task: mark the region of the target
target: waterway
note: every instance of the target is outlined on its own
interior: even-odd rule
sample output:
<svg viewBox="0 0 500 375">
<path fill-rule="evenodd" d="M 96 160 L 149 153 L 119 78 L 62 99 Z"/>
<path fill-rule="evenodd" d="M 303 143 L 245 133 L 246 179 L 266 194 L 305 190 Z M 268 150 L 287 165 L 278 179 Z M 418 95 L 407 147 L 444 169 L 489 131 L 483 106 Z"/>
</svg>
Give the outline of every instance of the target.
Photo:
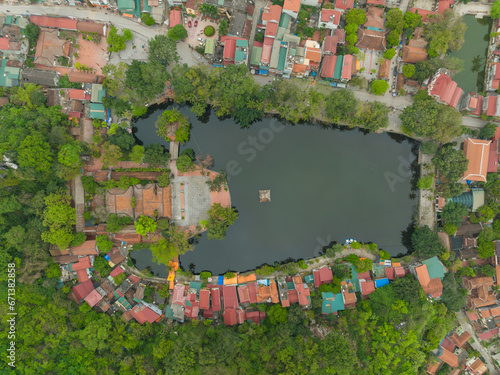
<svg viewBox="0 0 500 375">
<path fill-rule="evenodd" d="M 217 275 L 229 270 L 243 271 L 290 258 L 304 259 L 319 255 L 324 246 L 333 241 L 343 243 L 346 238 L 353 238 L 361 242 L 374 242 L 394 255 L 406 252 L 403 236 L 416 213 L 417 205 L 416 192 L 411 188 L 415 183 L 414 171 L 416 143 L 402 136 L 390 135 L 386 133 L 365 135 L 362 131 L 343 128 L 326 128 L 319 125 L 285 125 L 273 118 L 266 119 L 243 130 L 232 120 L 220 120 L 214 114 L 208 115 L 201 121 L 185 106 L 180 111 L 187 116 L 192 124 L 191 139 L 183 148 L 192 148 L 198 154 L 210 154 L 215 160 L 214 170 L 225 169 L 228 173 L 232 205 L 239 211 L 239 218 L 229 229 L 224 240 L 208 240 L 206 234 L 201 235 L 193 252 L 181 256 L 181 266 L 197 271 L 210 270 Z M 161 109 L 135 122 L 135 136 L 145 144 L 164 141 L 156 135 L 154 123 Z M 272 202 L 259 203 L 260 189 L 270 189 Z M 133 258 L 142 257 L 138 251 Z M 141 267 L 148 262 L 141 259 Z"/>
<path fill-rule="evenodd" d="M 491 18 L 487 17 L 481 19 L 477 19 L 472 15 L 464 15 L 463 20 L 467 26 L 464 43 L 461 49 L 449 55 L 464 60 L 463 70 L 453 76 L 453 80 L 457 83 L 459 87 L 463 89 L 465 93 L 472 92 L 479 92 L 483 91 L 485 72 L 485 67 L 489 40 L 489 36 L 491 28 Z"/>
</svg>

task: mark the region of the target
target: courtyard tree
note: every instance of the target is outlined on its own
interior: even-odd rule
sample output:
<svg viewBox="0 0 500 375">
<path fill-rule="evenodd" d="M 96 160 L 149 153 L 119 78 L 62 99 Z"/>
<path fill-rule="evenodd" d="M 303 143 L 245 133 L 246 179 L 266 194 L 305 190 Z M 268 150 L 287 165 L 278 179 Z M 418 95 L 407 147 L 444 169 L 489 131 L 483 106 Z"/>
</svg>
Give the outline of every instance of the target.
<svg viewBox="0 0 500 375">
<path fill-rule="evenodd" d="M 133 146 L 132 150 L 129 155 L 130 160 L 131 160 L 136 163 L 142 163 L 145 155 L 145 150 L 144 146 L 140 145 L 137 145 Z"/>
<path fill-rule="evenodd" d="M 160 187 L 166 187 L 171 184 L 170 183 L 171 179 L 170 178 L 170 173 L 168 172 L 163 172 L 160 176 L 159 175 L 157 180 L 159 188 Z"/>
<path fill-rule="evenodd" d="M 195 165 L 192 159 L 187 155 L 181 155 L 177 158 L 176 162 L 176 166 L 179 172 L 183 173 L 186 172 L 193 170 L 195 167 Z"/>
<path fill-rule="evenodd" d="M 467 169 L 468 161 L 463 152 L 459 150 L 454 149 L 452 145 L 444 145 L 435 155 L 432 159 L 432 162 L 438 171 L 440 176 L 444 177 L 450 182 L 455 182 L 459 180 Z"/>
<path fill-rule="evenodd" d="M 179 61 L 179 56 L 177 50 L 177 46 L 174 40 L 173 40 L 166 35 L 160 34 L 162 35 L 157 35 L 148 41 L 149 47 L 149 61 L 155 61 L 164 66 L 168 66 L 174 63 Z"/>
<path fill-rule="evenodd" d="M 385 59 L 389 59 L 390 60 L 394 57 L 396 53 L 394 48 L 390 48 L 385 51 L 383 56 L 384 56 Z"/>
<path fill-rule="evenodd" d="M 399 44 L 400 40 L 400 34 L 397 30 L 393 30 L 388 34 L 387 39 L 387 43 L 392 46 L 396 46 Z"/>
<path fill-rule="evenodd" d="M 105 253 L 109 252 L 112 248 L 113 246 L 113 242 L 106 236 L 108 235 L 98 235 L 96 238 L 96 245 L 99 250 L 104 253 Z"/>
<path fill-rule="evenodd" d="M 156 143 L 154 144 L 150 144 L 145 146 L 144 157 L 143 162 L 148 164 L 151 167 L 156 167 L 165 166 L 168 162 L 170 158 L 170 155 L 161 144 Z"/>
<path fill-rule="evenodd" d="M 139 235 L 144 236 L 155 231 L 156 231 L 156 227 L 157 225 L 153 218 L 143 215 L 141 215 L 139 219 L 134 223 L 136 230 Z"/>
<path fill-rule="evenodd" d="M 154 18 L 148 13 L 142 13 L 141 16 L 141 21 L 147 26 L 151 26 L 155 24 Z"/>
<path fill-rule="evenodd" d="M 238 216 L 238 214 L 234 208 L 230 207 L 222 207 L 220 203 L 215 203 L 207 213 L 210 217 L 206 226 L 208 230 L 208 239 L 217 239 L 221 240 L 225 237 L 228 227 L 234 223 Z"/>
<path fill-rule="evenodd" d="M 117 165 L 119 161 L 123 156 L 123 154 L 119 146 L 111 144 L 108 140 L 107 142 L 106 142 L 102 145 L 103 153 L 101 159 L 104 168 L 108 168 L 109 166 L 113 166 Z"/>
<path fill-rule="evenodd" d="M 28 39 L 31 48 L 35 47 L 40 33 L 40 29 L 39 26 L 31 22 L 27 24 L 24 30 L 24 33 Z"/>
<path fill-rule="evenodd" d="M 389 89 L 389 85 L 387 81 L 383 80 L 374 80 L 371 84 L 371 90 L 373 94 L 378 95 L 382 95 Z"/>
<path fill-rule="evenodd" d="M 457 227 L 459 227 L 464 219 L 468 215 L 468 211 L 467 207 L 462 204 L 454 202 L 448 202 L 444 208 L 441 214 L 442 219 L 444 220 L 446 224 L 451 224 Z"/>
<path fill-rule="evenodd" d="M 175 248 L 178 255 L 184 254 L 188 251 L 192 251 L 194 247 L 189 241 L 188 237 L 185 230 L 178 228 L 174 225 L 170 225 L 166 232 L 166 236 L 170 243 L 172 243 Z"/>
<path fill-rule="evenodd" d="M 366 14 L 364 10 L 360 8 L 355 8 L 347 11 L 345 18 L 347 23 L 353 23 L 359 25 L 361 25 L 365 23 L 367 19 Z"/>
<path fill-rule="evenodd" d="M 411 28 L 409 29 L 414 29 L 422 24 L 421 19 L 422 21 L 422 16 L 418 14 L 414 13 L 410 11 L 406 11 L 404 15 L 404 28 L 406 29 Z"/>
<path fill-rule="evenodd" d="M 415 73 L 416 67 L 415 69 L 415 65 L 411 64 L 405 64 L 403 67 L 403 75 L 408 78 L 412 78 Z"/>
<path fill-rule="evenodd" d="M 477 242 L 477 247 L 478 253 L 481 258 L 486 259 L 493 256 L 495 252 L 495 241 L 494 243 L 495 235 L 492 228 L 488 227 L 485 227 L 482 232 L 478 235 Z"/>
<path fill-rule="evenodd" d="M 117 233 L 121 230 L 123 226 L 128 225 L 132 223 L 132 219 L 128 216 L 119 216 L 115 214 L 110 214 L 106 220 L 107 228 L 106 226 L 106 231 L 109 233 Z"/>
<path fill-rule="evenodd" d="M 132 32 L 128 29 L 123 29 L 121 34 L 119 33 L 117 28 L 111 25 L 108 35 L 106 39 L 108 46 L 108 52 L 118 52 L 126 48 L 126 42 L 132 40 Z"/>
<path fill-rule="evenodd" d="M 488 123 L 482 128 L 481 129 L 479 135 L 480 138 L 485 139 L 489 139 L 493 137 L 494 137 L 495 134 L 497 129 L 497 125 L 496 124 Z"/>
<path fill-rule="evenodd" d="M 188 34 L 187 33 L 187 29 L 186 31 L 185 27 L 180 24 L 179 24 L 171 28 L 168 32 L 168 37 L 174 41 L 178 41 L 186 38 Z"/>
<path fill-rule="evenodd" d="M 419 226 L 415 228 L 415 229 L 411 237 L 412 248 L 418 256 L 432 257 L 441 254 L 443 250 L 443 246 L 441 244 L 438 236 L 436 232 L 431 229 L 427 226 Z"/>
<path fill-rule="evenodd" d="M 161 264 L 168 265 L 169 261 L 171 261 L 177 254 L 176 250 L 173 244 L 166 239 L 162 237 L 158 242 L 151 244 L 150 248 L 153 255 L 153 258 L 156 263 Z"/>
<path fill-rule="evenodd" d="M 386 27 L 390 29 L 395 30 L 400 34 L 402 32 L 405 22 L 404 17 L 402 11 L 398 8 L 392 8 L 387 12 L 386 19 Z"/>
</svg>

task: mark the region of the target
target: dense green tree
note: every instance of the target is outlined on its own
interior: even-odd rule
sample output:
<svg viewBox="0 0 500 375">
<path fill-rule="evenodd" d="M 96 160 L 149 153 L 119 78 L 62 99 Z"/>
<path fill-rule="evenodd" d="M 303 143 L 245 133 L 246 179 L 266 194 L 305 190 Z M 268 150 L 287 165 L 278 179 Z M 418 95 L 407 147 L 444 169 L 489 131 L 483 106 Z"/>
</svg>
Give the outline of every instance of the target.
<svg viewBox="0 0 500 375">
<path fill-rule="evenodd" d="M 404 15 L 404 28 L 407 29 L 407 28 L 414 29 L 419 26 L 421 25 L 422 16 L 418 14 L 414 13 L 410 11 L 406 11 Z"/>
<path fill-rule="evenodd" d="M 131 160 L 136 163 L 142 163 L 145 155 L 145 150 L 144 146 L 138 145 L 134 145 L 136 146 L 133 146 L 132 150 L 129 155 L 130 160 Z"/>
<path fill-rule="evenodd" d="M 31 48 L 35 48 L 40 33 L 40 29 L 39 26 L 31 22 L 27 24 L 24 30 L 24 33 L 28 39 Z"/>
<path fill-rule="evenodd" d="M 166 237 L 169 241 L 175 248 L 176 252 L 180 255 L 184 254 L 188 251 L 192 251 L 194 247 L 189 241 L 187 235 L 185 231 L 181 229 L 176 227 L 175 225 L 171 225 L 168 229 L 166 233 Z"/>
<path fill-rule="evenodd" d="M 445 54 L 445 53 L 459 50 L 463 44 L 465 34 L 466 26 L 461 17 L 455 15 L 453 10 L 447 10 L 442 14 L 437 14 L 432 16 L 432 22 L 426 24 L 425 32 L 426 36 L 429 40 L 428 53 L 431 58 Z"/>
<path fill-rule="evenodd" d="M 328 117 L 335 122 L 347 119 L 353 116 L 355 112 L 358 101 L 355 97 L 353 91 L 346 89 L 332 91 L 325 101 L 325 110 Z"/>
<path fill-rule="evenodd" d="M 363 102 L 359 103 L 356 109 L 356 114 L 354 120 L 354 124 L 358 124 L 364 126 L 368 130 L 372 132 L 377 130 L 381 128 L 387 128 L 389 124 L 388 116 L 389 112 L 389 108 L 384 104 L 380 102 L 376 101 L 371 101 L 369 102 Z"/>
<path fill-rule="evenodd" d="M 500 18 L 500 0 L 499 2 L 498 0 L 494 2 L 491 8 L 491 17 L 494 19 L 496 19 Z"/>
<path fill-rule="evenodd" d="M 70 245 L 71 247 L 75 247 L 80 245 L 84 243 L 87 239 L 87 236 L 82 232 L 78 232 L 76 233 L 75 233 L 74 237 Z"/>
<path fill-rule="evenodd" d="M 123 154 L 119 146 L 112 144 L 108 141 L 103 144 L 102 150 L 103 148 L 103 153 L 101 159 L 104 168 L 107 168 L 111 166 L 116 166 L 120 160 L 123 156 Z"/>
<path fill-rule="evenodd" d="M 128 29 L 123 29 L 121 34 L 119 33 L 117 27 L 111 26 L 106 39 L 108 46 L 108 52 L 118 52 L 126 48 L 126 42 L 132 39 L 132 32 Z"/>
<path fill-rule="evenodd" d="M 371 84 L 371 90 L 373 94 L 378 95 L 382 95 L 389 89 L 389 85 L 387 81 L 383 80 L 374 80 Z"/>
<path fill-rule="evenodd" d="M 415 69 L 415 65 L 411 64 L 405 64 L 403 67 L 403 75 L 408 78 L 412 78 L 415 73 L 416 67 Z"/>
<path fill-rule="evenodd" d="M 464 61 L 460 59 L 455 57 L 444 56 L 442 57 L 438 57 L 428 60 L 421 61 L 416 64 L 416 70 L 413 78 L 421 82 L 430 77 L 440 68 L 444 68 L 449 69 L 452 75 L 457 73 L 463 70 L 463 65 Z"/>
<path fill-rule="evenodd" d="M 63 146 L 61 148 L 58 153 L 58 159 L 59 163 L 71 168 L 75 168 L 79 169 L 83 164 L 83 163 L 80 157 L 81 150 L 80 145 L 75 142 L 70 142 L 72 143 L 67 143 Z"/>
<path fill-rule="evenodd" d="M 462 204 L 454 202 L 448 202 L 444 208 L 441 214 L 442 219 L 444 220 L 446 224 L 451 224 L 456 226 L 456 227 L 460 226 L 465 217 L 468 215 L 468 211 L 467 207 Z"/>
<path fill-rule="evenodd" d="M 119 216 L 115 214 L 110 214 L 106 220 L 107 227 L 106 229 L 108 233 L 117 233 L 121 230 L 123 226 L 128 225 L 132 223 L 132 218 L 131 218 L 127 216 Z"/>
<path fill-rule="evenodd" d="M 57 263 L 51 263 L 45 270 L 45 276 L 50 279 L 51 278 L 57 278 L 61 277 L 62 273 L 61 272 L 60 265 Z"/>
<path fill-rule="evenodd" d="M 195 165 L 192 159 L 187 155 L 181 155 L 177 158 L 176 162 L 176 166 L 179 172 L 183 173 L 194 169 Z"/>
<path fill-rule="evenodd" d="M 494 268 L 491 264 L 487 264 L 481 267 L 481 273 L 485 276 L 490 277 L 494 277 L 496 274 L 495 266 Z"/>
<path fill-rule="evenodd" d="M 351 9 L 346 12 L 346 14 L 345 18 L 347 23 L 353 23 L 359 25 L 363 25 L 366 21 L 366 14 L 364 10 L 360 8 L 354 8 L 356 9 Z"/>
<path fill-rule="evenodd" d="M 165 166 L 168 162 L 170 158 L 170 154 L 166 151 L 162 145 L 157 143 L 153 144 L 145 145 L 145 149 L 143 162 L 147 164 L 151 167 L 158 167 Z"/>
<path fill-rule="evenodd" d="M 471 223 L 487 223 L 493 219 L 495 215 L 495 213 L 493 209 L 487 205 L 482 205 L 484 206 L 479 207 L 475 213 L 471 214 L 470 219 Z"/>
<path fill-rule="evenodd" d="M 43 212 L 43 225 L 47 227 L 49 230 L 42 233 L 42 239 L 46 242 L 57 245 L 62 250 L 66 249 L 74 238 L 73 226 L 75 225 L 76 221 L 75 209 L 70 206 L 71 199 L 70 196 L 59 194 L 51 194 L 45 198 L 45 203 L 46 207 Z"/>
<path fill-rule="evenodd" d="M 28 108 L 32 108 L 36 106 L 46 105 L 46 98 L 45 94 L 41 91 L 41 87 L 42 86 L 30 83 L 25 83 L 23 86 L 14 88 L 16 89 L 15 94 L 11 97 L 13 101 L 19 103 L 24 106 Z"/>
<path fill-rule="evenodd" d="M 486 259 L 493 256 L 495 252 L 495 242 L 494 244 L 495 235 L 492 228 L 488 227 L 485 227 L 478 237 L 477 241 L 478 249 L 478 253 L 481 258 Z"/>
<path fill-rule="evenodd" d="M 157 243 L 151 244 L 150 248 L 152 252 L 155 262 L 167 265 L 177 254 L 176 250 L 173 244 L 166 239 L 162 238 Z"/>
<path fill-rule="evenodd" d="M 257 42 L 261 42 L 261 44 L 264 40 L 264 32 L 258 32 L 257 34 L 256 32 L 255 39 Z"/>
<path fill-rule="evenodd" d="M 451 182 L 454 182 L 459 180 L 467 169 L 468 161 L 462 151 L 454 149 L 451 145 L 445 145 L 438 151 L 432 159 L 432 162 L 438 171 L 440 175 L 444 177 Z"/>
<path fill-rule="evenodd" d="M 228 227 L 234 223 L 238 216 L 238 214 L 234 208 L 230 207 L 222 207 L 220 203 L 215 203 L 207 213 L 209 216 L 207 227 L 208 231 L 208 239 L 222 239 L 225 237 Z"/>
<path fill-rule="evenodd" d="M 142 13 L 141 16 L 141 21 L 147 26 L 151 26 L 155 24 L 154 18 L 148 13 Z"/>
<path fill-rule="evenodd" d="M 467 291 L 459 287 L 454 275 L 452 272 L 447 272 L 443 280 L 443 293 L 441 298 L 443 302 L 450 311 L 457 312 L 465 306 L 465 302 Z"/>
<path fill-rule="evenodd" d="M 163 137 L 168 141 L 172 138 L 168 134 L 175 134 L 175 140 L 182 143 L 186 143 L 189 139 L 190 133 L 190 124 L 186 116 L 182 115 L 180 111 L 176 108 L 169 110 L 165 110 L 158 118 L 155 124 L 157 130 L 157 134 Z"/>
<path fill-rule="evenodd" d="M 480 138 L 484 139 L 488 139 L 494 137 L 495 134 L 497 129 L 497 125 L 496 124 L 488 123 L 482 128 L 481 129 L 479 135 Z"/>
<path fill-rule="evenodd" d="M 127 153 L 131 151 L 135 144 L 135 140 L 132 134 L 131 134 L 122 128 L 118 128 L 114 135 L 108 136 L 108 140 L 110 144 L 115 145 L 120 147 L 122 153 Z"/>
<path fill-rule="evenodd" d="M 149 233 L 154 232 L 156 229 L 156 222 L 151 218 L 147 216 L 141 215 L 139 219 L 134 223 L 137 233 L 141 235 L 141 236 L 145 236 Z"/>
<path fill-rule="evenodd" d="M 158 186 L 162 187 L 166 187 L 169 185 L 170 185 L 171 180 L 170 179 L 171 174 L 168 172 L 163 172 L 159 177 L 158 175 L 157 183 L 158 181 Z"/>
<path fill-rule="evenodd" d="M 107 260 L 102 256 L 98 256 L 95 258 L 94 265 L 94 269 L 98 272 L 101 277 L 105 278 L 109 275 L 112 270 Z"/>
<path fill-rule="evenodd" d="M 227 35 L 229 27 L 229 23 L 226 19 L 222 19 L 219 24 L 218 33 L 222 36 Z"/>
<path fill-rule="evenodd" d="M 177 47 L 175 41 L 171 39 L 165 35 L 156 35 L 155 37 L 149 40 L 149 61 L 155 61 L 162 65 L 167 66 L 179 61 L 179 57 L 177 51 Z"/>
<path fill-rule="evenodd" d="M 113 243 L 111 240 L 110 241 L 106 235 L 98 235 L 96 238 L 96 245 L 99 250 L 104 253 L 105 253 L 109 252 L 112 248 L 113 247 Z"/>
<path fill-rule="evenodd" d="M 400 34 L 397 30 L 393 30 L 388 34 L 386 39 L 388 44 L 391 46 L 396 46 L 399 44 L 400 40 Z"/>
<path fill-rule="evenodd" d="M 398 8 L 392 8 L 387 12 L 386 19 L 386 27 L 390 29 L 398 31 L 398 33 L 401 33 L 405 24 L 405 23 L 404 17 L 402 11 Z"/>
<path fill-rule="evenodd" d="M 287 309 L 283 308 L 280 304 L 274 304 L 267 310 L 266 314 L 269 319 L 270 323 L 274 325 L 279 324 L 283 324 L 287 323 L 288 320 L 287 315 Z"/>
<path fill-rule="evenodd" d="M 412 248 L 417 255 L 421 256 L 430 257 L 438 255 L 442 252 L 443 248 L 439 240 L 438 234 L 427 226 L 418 226 L 414 231 L 411 237 Z"/>
<path fill-rule="evenodd" d="M 385 51 L 383 55 L 385 59 L 389 59 L 390 60 L 395 56 L 396 52 L 394 48 L 390 48 Z"/>
<path fill-rule="evenodd" d="M 421 152 L 428 155 L 433 155 L 438 149 L 438 144 L 435 142 L 432 141 L 429 141 L 421 143 L 420 148 Z"/>
<path fill-rule="evenodd" d="M 18 154 L 18 158 L 17 160 L 20 167 L 26 169 L 32 169 L 36 172 L 40 173 L 42 177 L 48 175 L 52 166 L 53 156 L 49 143 L 45 141 L 45 137 L 40 132 L 33 132 L 32 134 L 27 136 L 20 144 L 17 150 Z"/>
<path fill-rule="evenodd" d="M 187 31 L 184 26 L 183 26 L 179 24 L 175 26 L 168 31 L 168 37 L 174 41 L 177 41 L 185 39 L 188 36 Z"/>
</svg>

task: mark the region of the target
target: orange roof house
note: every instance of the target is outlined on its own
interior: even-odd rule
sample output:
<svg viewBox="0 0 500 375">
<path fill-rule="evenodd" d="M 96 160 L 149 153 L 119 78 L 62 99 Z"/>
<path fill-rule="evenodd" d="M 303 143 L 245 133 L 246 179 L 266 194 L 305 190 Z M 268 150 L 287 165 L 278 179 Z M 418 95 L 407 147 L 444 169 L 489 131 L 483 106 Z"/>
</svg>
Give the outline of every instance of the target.
<svg viewBox="0 0 500 375">
<path fill-rule="evenodd" d="M 449 336 L 449 340 L 456 345 L 456 346 L 461 347 L 471 338 L 471 334 L 469 332 L 465 331 L 460 335 L 459 336 L 455 330 L 451 336 Z"/>
<path fill-rule="evenodd" d="M 470 293 L 466 296 L 466 304 L 468 308 L 472 309 L 494 305 L 496 304 L 495 294 L 492 288 L 494 281 L 492 277 L 462 277 L 462 283 L 463 287 L 467 289 Z"/>
<path fill-rule="evenodd" d="M 458 86 L 456 82 L 452 80 L 450 76 L 450 72 L 445 69 L 439 69 L 432 78 L 429 83 L 427 87 L 428 96 L 429 95 L 437 99 L 438 102 L 448 105 L 454 108 L 457 108 L 463 93 L 463 90 Z"/>
<path fill-rule="evenodd" d="M 464 144 L 464 154 L 469 162 L 468 167 L 462 178 L 464 180 L 479 181 L 486 182 L 487 171 L 490 149 L 491 140 L 479 140 L 468 138 Z"/>
<path fill-rule="evenodd" d="M 297 18 L 300 9 L 301 1 L 299 0 L 285 0 L 283 6 L 283 13 L 289 14 L 292 18 Z"/>
<path fill-rule="evenodd" d="M 74 19 L 62 17 L 53 17 L 45 16 L 33 15 L 30 17 L 30 21 L 38 26 L 43 27 L 47 27 L 61 29 L 73 30 L 77 30 L 77 26 L 78 20 Z"/>
<path fill-rule="evenodd" d="M 416 63 L 424 60 L 428 58 L 427 48 L 428 42 L 422 37 L 423 33 L 423 28 L 417 27 L 414 32 L 413 37 L 414 38 L 409 41 L 408 45 L 403 47 L 403 62 L 408 63 Z"/>
<path fill-rule="evenodd" d="M 262 21 L 264 25 L 267 25 L 267 22 L 270 22 L 279 23 L 279 22 L 283 8 L 281 6 L 277 5 L 269 5 L 272 3 L 268 3 L 268 4 L 264 9 L 262 16 Z"/>
<path fill-rule="evenodd" d="M 449 366 L 454 367 L 458 367 L 458 358 L 455 354 L 448 350 L 444 348 L 440 348 L 440 352 L 441 350 L 443 352 L 439 355 L 439 359 L 448 364 Z"/>
<path fill-rule="evenodd" d="M 466 368 L 472 372 L 472 374 L 477 375 L 482 375 L 488 371 L 488 370 L 485 364 L 478 358 L 473 358 L 466 363 Z"/>
<path fill-rule="evenodd" d="M 69 57 L 71 50 L 71 41 L 59 38 L 59 30 L 55 29 L 41 28 L 36 47 L 34 63 L 46 66 L 50 66 L 61 65 L 58 61 L 58 57 Z"/>
<path fill-rule="evenodd" d="M 424 264 L 415 268 L 416 276 L 426 295 L 430 295 L 434 298 L 438 298 L 442 295 L 443 289 L 442 281 L 438 278 L 430 279 L 427 267 L 428 266 Z"/>
</svg>

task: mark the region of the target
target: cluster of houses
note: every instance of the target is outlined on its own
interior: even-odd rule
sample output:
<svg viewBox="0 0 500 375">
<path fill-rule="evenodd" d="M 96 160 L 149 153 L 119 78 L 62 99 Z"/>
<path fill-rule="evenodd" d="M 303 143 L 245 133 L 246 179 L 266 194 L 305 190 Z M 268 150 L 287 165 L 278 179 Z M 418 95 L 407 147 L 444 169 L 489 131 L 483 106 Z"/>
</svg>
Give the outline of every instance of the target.
<svg viewBox="0 0 500 375">
<path fill-rule="evenodd" d="M 105 120 L 108 116 L 102 102 L 106 94 L 102 84 L 104 77 L 101 72 L 108 59 L 107 47 L 105 38 L 108 31 L 108 25 L 94 22 L 79 21 L 71 18 L 54 17 L 35 15 L 29 16 L 0 16 L 2 35 L 0 39 L 0 51 L 1 55 L 0 64 L 0 85 L 6 87 L 12 87 L 30 83 L 42 86 L 47 96 L 47 105 L 61 105 L 62 111 L 78 122 L 87 119 Z M 36 45 L 32 46 L 30 52 L 27 39 L 22 35 L 22 31 L 30 21 L 41 28 Z M 80 88 L 75 89 L 59 88 L 60 81 L 63 77 Z M 0 101 L 4 104 L 9 100 L 4 96 Z"/>
</svg>

